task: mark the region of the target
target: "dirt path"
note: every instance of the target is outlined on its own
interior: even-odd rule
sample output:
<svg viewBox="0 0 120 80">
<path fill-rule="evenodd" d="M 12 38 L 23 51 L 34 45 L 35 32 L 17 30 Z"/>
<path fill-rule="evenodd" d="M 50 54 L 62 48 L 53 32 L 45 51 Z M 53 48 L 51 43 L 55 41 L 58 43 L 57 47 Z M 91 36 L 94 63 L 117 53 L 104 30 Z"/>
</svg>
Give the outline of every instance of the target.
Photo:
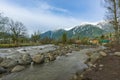
<svg viewBox="0 0 120 80">
<path fill-rule="evenodd" d="M 96 66 L 94 69 L 92 66 L 91 70 L 88 71 L 84 73 L 84 77 L 83 80 L 120 80 L 120 57 L 116 56 L 112 56 L 108 55 L 110 56 L 105 57 L 100 60 L 99 59 L 96 63 L 95 62 Z M 78 80 L 80 80 L 79 78 Z"/>
<path fill-rule="evenodd" d="M 92 67 L 84 72 L 82 73 L 84 74 L 79 74 L 77 79 L 76 80 L 120 80 L 120 56 L 118 56 L 112 55 L 116 52 L 119 52 L 120 50 L 120 46 L 115 47 L 113 49 L 113 47 L 106 50 L 105 51 L 108 55 L 107 56 L 97 60 L 94 64 L 95 66 Z M 81 78 L 82 76 L 82 79 Z"/>
</svg>

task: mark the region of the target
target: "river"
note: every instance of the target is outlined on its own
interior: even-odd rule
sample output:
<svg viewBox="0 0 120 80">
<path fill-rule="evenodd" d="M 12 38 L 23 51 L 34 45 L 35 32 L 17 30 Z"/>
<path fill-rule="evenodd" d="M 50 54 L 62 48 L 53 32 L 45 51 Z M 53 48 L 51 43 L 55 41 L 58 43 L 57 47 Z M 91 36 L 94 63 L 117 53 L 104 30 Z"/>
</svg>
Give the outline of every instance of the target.
<svg viewBox="0 0 120 80">
<path fill-rule="evenodd" d="M 0 57 L 1 57 L 5 58 L 3 57 L 11 58 L 17 58 L 22 54 L 28 53 L 32 56 L 39 53 L 43 53 L 51 51 L 55 51 L 53 50 L 57 49 L 57 46 L 50 44 L 48 45 L 34 46 L 24 47 L 10 48 L 1 48 L 0 51 Z"/>
<path fill-rule="evenodd" d="M 83 61 L 86 61 L 87 57 L 85 53 L 88 52 L 96 51 L 98 49 L 92 48 L 88 48 L 90 49 L 83 49 L 79 51 L 73 51 L 73 52 L 66 55 L 67 56 L 56 57 L 58 58 L 54 61 L 47 63 L 42 64 L 40 65 L 36 65 L 32 64 L 28 67 L 30 68 L 28 68 L 23 71 L 15 73 L 12 73 L 1 78 L 0 80 L 70 80 L 72 78 L 73 74 L 74 74 L 78 71 L 80 71 L 84 69 L 85 68 L 87 68 L 87 65 L 83 63 L 85 62 Z"/>
</svg>

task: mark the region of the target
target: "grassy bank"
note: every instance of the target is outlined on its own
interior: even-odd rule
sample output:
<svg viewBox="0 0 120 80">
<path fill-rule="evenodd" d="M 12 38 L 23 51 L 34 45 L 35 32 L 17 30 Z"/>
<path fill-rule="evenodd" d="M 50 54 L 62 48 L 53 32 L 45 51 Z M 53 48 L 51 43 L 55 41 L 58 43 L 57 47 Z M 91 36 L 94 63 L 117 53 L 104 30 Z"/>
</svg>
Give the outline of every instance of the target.
<svg viewBox="0 0 120 80">
<path fill-rule="evenodd" d="M 20 44 L 0 44 L 0 48 L 11 48 L 16 47 L 29 46 L 38 46 L 42 44 L 38 43 L 22 43 Z"/>
</svg>

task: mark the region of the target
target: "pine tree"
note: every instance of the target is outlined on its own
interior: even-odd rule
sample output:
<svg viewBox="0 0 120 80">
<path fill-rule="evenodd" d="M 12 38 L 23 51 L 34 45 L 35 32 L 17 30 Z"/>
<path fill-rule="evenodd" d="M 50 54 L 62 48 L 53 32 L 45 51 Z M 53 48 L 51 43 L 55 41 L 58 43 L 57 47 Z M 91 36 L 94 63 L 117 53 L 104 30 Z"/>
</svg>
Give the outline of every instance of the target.
<svg viewBox="0 0 120 80">
<path fill-rule="evenodd" d="M 67 34 L 65 33 L 63 33 L 62 38 L 62 42 L 65 43 L 67 42 Z"/>
</svg>

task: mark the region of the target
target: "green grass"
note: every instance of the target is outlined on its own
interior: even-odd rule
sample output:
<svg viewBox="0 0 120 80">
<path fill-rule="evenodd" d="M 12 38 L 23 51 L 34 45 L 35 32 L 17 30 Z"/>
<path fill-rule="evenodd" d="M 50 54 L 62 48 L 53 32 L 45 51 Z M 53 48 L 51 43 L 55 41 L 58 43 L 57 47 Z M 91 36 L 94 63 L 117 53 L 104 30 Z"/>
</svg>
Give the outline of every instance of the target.
<svg viewBox="0 0 120 80">
<path fill-rule="evenodd" d="M 14 44 L 0 44 L 0 48 L 9 48 L 16 47 L 29 46 L 38 46 L 42 44 L 39 43 L 22 43 L 18 45 Z"/>
<path fill-rule="evenodd" d="M 17 45 L 13 44 L 0 44 L 0 48 L 8 48 L 13 47 L 17 47 Z"/>
</svg>

